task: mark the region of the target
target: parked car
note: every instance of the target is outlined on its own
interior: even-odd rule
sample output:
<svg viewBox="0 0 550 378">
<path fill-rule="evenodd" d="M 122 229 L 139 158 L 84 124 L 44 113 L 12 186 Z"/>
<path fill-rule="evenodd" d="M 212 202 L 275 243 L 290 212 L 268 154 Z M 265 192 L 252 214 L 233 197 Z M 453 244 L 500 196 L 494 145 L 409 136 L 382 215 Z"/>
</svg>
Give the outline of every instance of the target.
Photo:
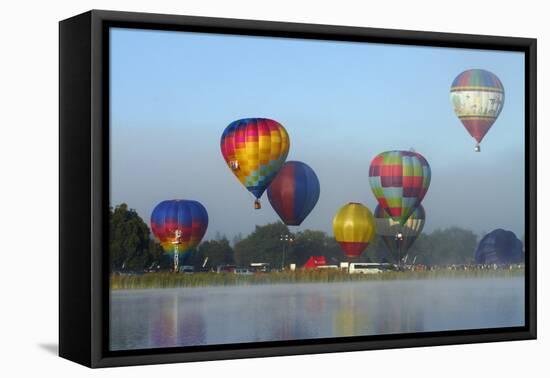
<svg viewBox="0 0 550 378">
<path fill-rule="evenodd" d="M 339 269 L 339 266 L 337 265 L 320 265 L 315 268 L 317 269 L 322 269 L 320 270 L 327 269 Z"/>
<path fill-rule="evenodd" d="M 260 263 L 254 262 L 249 264 L 252 271 L 252 268 L 255 272 L 259 272 L 266 273 L 271 271 L 271 267 L 269 263 Z"/>
<path fill-rule="evenodd" d="M 184 265 L 179 267 L 179 272 L 182 273 L 190 274 L 194 273 L 194 266 L 190 265 Z"/>
<path fill-rule="evenodd" d="M 253 275 L 254 273 L 255 272 L 247 268 L 236 268 L 234 271 L 235 274 L 244 275 Z"/>
<path fill-rule="evenodd" d="M 233 265 L 220 265 L 219 267 L 218 265 L 216 272 L 219 273 L 231 273 L 235 271 L 237 267 Z"/>
<path fill-rule="evenodd" d="M 383 263 L 349 263 L 349 274 L 376 274 L 381 273 L 387 271 L 392 271 L 397 269 L 393 264 Z"/>
</svg>

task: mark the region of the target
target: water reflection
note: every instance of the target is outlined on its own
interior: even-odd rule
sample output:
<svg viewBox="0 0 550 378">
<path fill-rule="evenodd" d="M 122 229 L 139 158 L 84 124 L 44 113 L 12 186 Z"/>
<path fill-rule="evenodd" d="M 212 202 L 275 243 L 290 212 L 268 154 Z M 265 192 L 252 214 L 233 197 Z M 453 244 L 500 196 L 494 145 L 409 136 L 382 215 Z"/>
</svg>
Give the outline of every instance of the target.
<svg viewBox="0 0 550 378">
<path fill-rule="evenodd" d="M 111 294 L 111 315 L 110 341 L 112 350 L 284 340 L 462 329 L 519 326 L 524 325 L 524 278 L 518 277 L 497 279 L 471 279 L 380 281 L 328 284 L 311 284 L 147 290 L 116 291 Z"/>
</svg>

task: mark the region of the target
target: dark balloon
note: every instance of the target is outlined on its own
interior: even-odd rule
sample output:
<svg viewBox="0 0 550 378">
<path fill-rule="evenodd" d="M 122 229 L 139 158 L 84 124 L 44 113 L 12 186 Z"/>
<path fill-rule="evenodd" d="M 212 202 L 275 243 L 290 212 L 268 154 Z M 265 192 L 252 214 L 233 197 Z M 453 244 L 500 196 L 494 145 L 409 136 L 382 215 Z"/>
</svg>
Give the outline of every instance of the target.
<svg viewBox="0 0 550 378">
<path fill-rule="evenodd" d="M 524 261 L 523 244 L 516 236 L 513 232 L 500 229 L 496 229 L 483 237 L 476 250 L 474 256 L 476 264 L 509 264 L 520 263 Z"/>
<path fill-rule="evenodd" d="M 403 225 L 391 218 L 379 204 L 375 210 L 374 215 L 376 222 L 376 229 L 377 233 L 381 238 L 391 256 L 398 261 L 409 250 L 423 230 L 426 218 L 425 210 L 420 204 Z M 395 237 L 400 234 L 400 238 Z"/>
<path fill-rule="evenodd" d="M 314 171 L 307 164 L 297 161 L 290 161 L 285 163 L 269 187 L 267 192 L 269 201 L 283 222 L 287 225 L 300 225 L 314 208 L 319 198 L 320 192 L 320 183 Z"/>
</svg>

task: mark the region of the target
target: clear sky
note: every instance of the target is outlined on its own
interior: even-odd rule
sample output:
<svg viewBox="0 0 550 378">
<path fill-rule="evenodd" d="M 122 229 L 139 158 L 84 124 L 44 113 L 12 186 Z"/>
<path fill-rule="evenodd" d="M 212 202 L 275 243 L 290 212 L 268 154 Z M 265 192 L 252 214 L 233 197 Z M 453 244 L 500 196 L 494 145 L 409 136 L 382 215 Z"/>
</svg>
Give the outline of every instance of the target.
<svg viewBox="0 0 550 378">
<path fill-rule="evenodd" d="M 283 124 L 289 133 L 291 144 L 288 160 L 300 160 L 311 166 L 320 178 L 321 194 L 316 207 L 299 229 L 320 229 L 332 234 L 332 219 L 338 208 L 351 201 L 362 202 L 373 211 L 377 203 L 368 183 L 368 165 L 376 154 L 388 150 L 413 148 L 427 159 L 432 169 L 432 182 L 423 204 L 426 210 L 426 231 L 453 226 L 468 228 L 479 234 L 499 227 L 512 230 L 521 238 L 524 230 L 524 53 L 292 39 L 121 29 L 111 30 L 111 205 L 125 202 L 147 221 L 155 205 L 165 199 L 182 198 L 199 200 L 207 209 L 210 220 L 206 240 L 220 233 L 232 238 L 238 231 L 246 235 L 257 225 L 278 220 L 264 193 L 261 210 L 254 210 L 251 197 L 226 166 L 220 151 L 220 137 L 226 126 L 234 120 L 249 117 L 271 118 Z M 483 68 L 496 74 L 504 85 L 506 96 L 503 111 L 481 144 L 482 153 L 473 152 L 475 143 L 455 115 L 449 100 L 450 85 L 458 74 L 469 68 Z"/>
</svg>

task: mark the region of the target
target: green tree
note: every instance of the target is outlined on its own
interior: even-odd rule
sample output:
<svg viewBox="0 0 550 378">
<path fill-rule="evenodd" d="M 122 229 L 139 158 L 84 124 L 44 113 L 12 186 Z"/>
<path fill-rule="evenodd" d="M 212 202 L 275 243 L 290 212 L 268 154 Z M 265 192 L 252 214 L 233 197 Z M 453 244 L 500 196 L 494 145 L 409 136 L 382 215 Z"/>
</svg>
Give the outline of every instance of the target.
<svg viewBox="0 0 550 378">
<path fill-rule="evenodd" d="M 471 231 L 456 227 L 452 227 L 443 230 L 439 229 L 429 234 L 421 234 L 409 251 L 410 258 L 417 256 L 416 263 L 432 265 L 467 264 L 473 262 L 473 257 L 477 242 L 477 236 Z"/>
<path fill-rule="evenodd" d="M 327 241 L 325 232 L 319 231 L 305 230 L 296 234 L 295 239 L 292 244 L 288 260 L 290 262 L 296 263 L 298 266 L 302 266 L 308 260 L 310 256 L 319 255 L 324 255 Z"/>
<path fill-rule="evenodd" d="M 232 240 L 232 246 L 234 246 L 238 243 L 243 239 L 243 237 L 242 233 L 239 232 L 239 233 L 234 236 Z"/>
<path fill-rule="evenodd" d="M 202 242 L 196 249 L 185 258 L 184 264 L 189 265 L 193 265 L 197 271 L 203 268 L 204 261 L 208 258 L 205 268 L 209 270 L 214 269 L 220 265 L 229 265 L 234 264 L 234 252 L 230 245 L 229 240 L 222 236 L 220 240 L 211 240 Z"/>
<path fill-rule="evenodd" d="M 135 210 L 128 208 L 127 204 L 124 203 L 109 209 L 110 229 L 110 248 L 109 253 L 111 270 L 143 270 L 156 263 L 162 264 L 162 252 L 160 246 L 156 243 L 150 240 L 150 231 L 148 226 L 139 216 Z"/>
<path fill-rule="evenodd" d="M 172 257 L 165 253 L 161 245 L 153 239 L 150 239 L 149 244 L 150 263 L 148 266 L 144 266 L 145 269 L 153 269 L 158 270 L 156 269 L 165 270 L 172 269 L 173 263 Z"/>
<path fill-rule="evenodd" d="M 269 224 L 261 226 L 257 226 L 253 232 L 245 238 L 237 242 L 234 247 L 235 262 L 239 265 L 244 266 L 248 265 L 252 262 L 262 262 L 271 264 L 272 267 L 280 267 L 282 259 L 283 243 L 280 239 L 280 235 L 290 233 L 288 227 L 279 221 L 279 222 Z"/>
</svg>

